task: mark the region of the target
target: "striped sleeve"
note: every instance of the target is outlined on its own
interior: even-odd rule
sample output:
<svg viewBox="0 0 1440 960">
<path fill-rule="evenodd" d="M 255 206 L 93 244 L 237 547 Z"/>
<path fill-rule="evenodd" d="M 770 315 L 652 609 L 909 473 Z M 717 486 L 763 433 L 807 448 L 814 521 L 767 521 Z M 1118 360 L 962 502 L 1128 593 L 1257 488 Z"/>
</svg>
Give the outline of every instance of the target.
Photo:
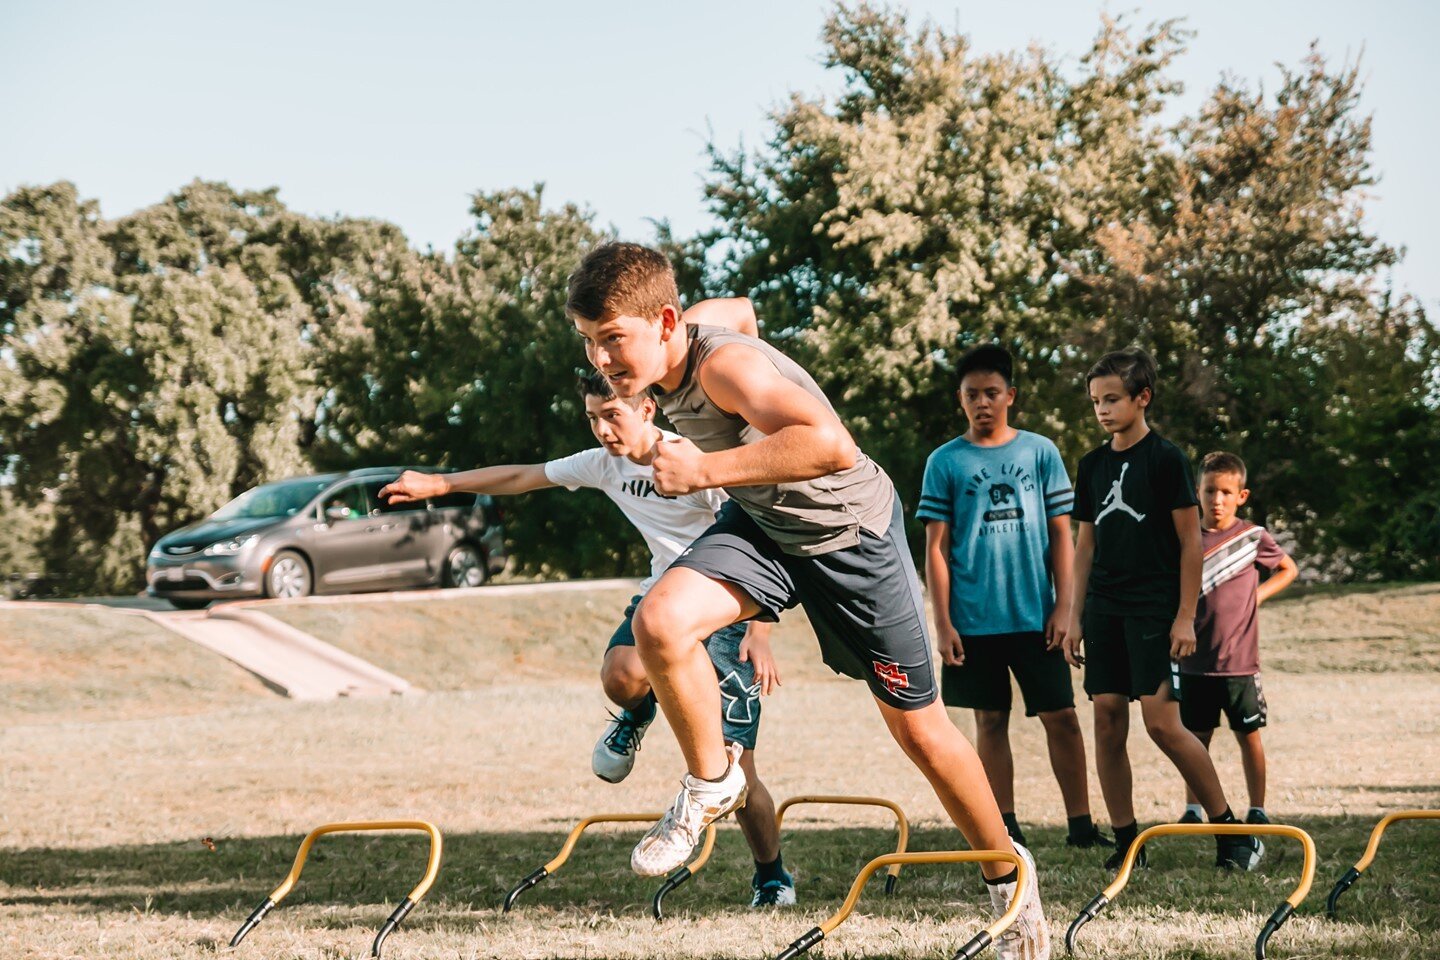
<svg viewBox="0 0 1440 960">
<path fill-rule="evenodd" d="M 920 521 L 941 521 L 953 524 L 953 496 L 948 469 L 941 454 L 942 447 L 931 453 L 927 461 L 923 477 L 920 501 L 916 516 Z"/>
<path fill-rule="evenodd" d="M 1057 447 L 1047 440 L 1042 460 L 1043 489 L 1046 517 L 1050 518 L 1071 513 L 1074 507 L 1075 494 Z"/>
</svg>

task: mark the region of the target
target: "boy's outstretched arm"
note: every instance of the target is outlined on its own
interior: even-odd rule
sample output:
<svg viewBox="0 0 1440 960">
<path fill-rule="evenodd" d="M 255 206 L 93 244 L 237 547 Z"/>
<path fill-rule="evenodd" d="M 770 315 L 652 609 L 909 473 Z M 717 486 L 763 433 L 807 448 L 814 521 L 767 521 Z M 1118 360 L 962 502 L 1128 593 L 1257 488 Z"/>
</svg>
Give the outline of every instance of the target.
<svg viewBox="0 0 1440 960">
<path fill-rule="evenodd" d="M 1290 585 L 1296 578 L 1298 574 L 1298 564 L 1287 554 L 1283 556 L 1279 567 L 1257 588 L 1257 605 L 1266 601 Z"/>
<path fill-rule="evenodd" d="M 1084 661 L 1079 652 L 1083 638 L 1083 612 L 1093 560 L 1095 543 L 1093 523 L 1078 520 L 1076 542 L 1074 552 L 1072 596 L 1070 606 L 1070 627 L 1063 641 L 1063 649 L 1067 662 L 1074 667 L 1080 667 Z"/>
<path fill-rule="evenodd" d="M 751 347 L 732 343 L 716 351 L 698 371 L 704 391 L 721 410 L 738 416 L 767 436 L 755 443 L 706 454 L 688 439 L 658 442 L 653 463 L 655 486 L 664 495 L 681 495 L 703 488 L 773 484 L 809 480 L 844 470 L 856 464 L 858 451 L 849 433 L 830 408 L 799 385 L 782 376 L 768 357 Z"/>
<path fill-rule="evenodd" d="M 396 480 L 381 489 L 377 495 L 390 505 L 437 497 L 452 493 L 474 493 L 498 495 L 511 495 L 557 486 L 547 478 L 544 464 L 524 464 L 495 466 L 447 474 L 433 474 L 407 470 Z"/>
<path fill-rule="evenodd" d="M 682 315 L 682 320 L 687 323 L 724 327 L 754 337 L 759 337 L 758 320 L 752 303 L 748 297 L 733 297 L 731 298 L 713 298 L 701 301 L 686 309 Z"/>
<path fill-rule="evenodd" d="M 1180 545 L 1180 599 L 1175 619 L 1171 629 L 1171 657 L 1176 659 L 1193 654 L 1197 643 L 1194 628 L 1203 569 L 1203 547 L 1200 529 L 1199 511 L 1192 505 L 1172 510 L 1172 517 Z"/>
</svg>

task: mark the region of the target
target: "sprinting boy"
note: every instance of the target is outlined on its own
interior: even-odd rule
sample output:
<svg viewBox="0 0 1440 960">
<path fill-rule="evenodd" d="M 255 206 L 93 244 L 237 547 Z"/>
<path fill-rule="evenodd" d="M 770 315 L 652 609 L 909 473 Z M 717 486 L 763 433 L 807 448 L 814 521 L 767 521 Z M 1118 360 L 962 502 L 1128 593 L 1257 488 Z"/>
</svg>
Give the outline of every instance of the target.
<svg viewBox="0 0 1440 960">
<path fill-rule="evenodd" d="M 1148 735 L 1175 765 L 1213 823 L 1236 823 L 1207 750 L 1180 720 L 1177 660 L 1195 651 L 1195 617 L 1201 578 L 1201 541 L 1196 497 L 1188 460 L 1178 448 L 1149 429 L 1144 413 L 1155 397 L 1156 371 L 1153 359 L 1143 350 L 1132 348 L 1106 354 L 1088 371 L 1087 389 L 1099 423 L 1111 439 L 1082 458 L 1077 470 L 1074 516 L 1078 524 L 1075 564 L 1075 601 L 1065 645 L 1067 658 L 1074 665 L 1084 664 L 1084 688 L 1093 701 L 1098 775 L 1118 846 L 1106 865 L 1116 869 L 1139 832 L 1133 808 L 1131 769 L 1127 749 L 1130 701 L 1138 699 Z M 1250 870 L 1263 856 L 1263 844 L 1252 836 L 1217 836 L 1217 865 Z M 1136 862 L 1145 863 L 1143 847 Z"/>
<path fill-rule="evenodd" d="M 686 761 L 687 772 L 671 810 L 636 846 L 631 865 L 641 875 L 661 875 L 682 863 L 709 823 L 743 805 L 747 775 L 724 743 L 719 724 L 719 691 L 699 641 L 719 629 L 746 620 L 775 621 L 783 610 L 803 603 L 820 642 L 825 661 L 838 672 L 865 679 L 891 734 L 929 780 L 950 816 L 974 848 L 1027 851 L 1011 842 L 974 750 L 949 720 L 938 698 L 918 583 L 905 541 L 900 505 L 886 474 L 858 449 L 816 383 L 799 365 L 760 339 L 683 319 L 672 266 L 661 253 L 634 244 L 610 243 L 588 253 L 569 280 L 567 307 L 590 361 L 624 398 L 651 391 L 682 438 L 658 443 L 653 462 L 655 485 L 668 496 L 721 487 L 731 496 L 713 526 L 690 546 L 647 594 L 634 618 L 638 652 Z M 984 863 L 993 907 L 1003 912 L 1012 892 L 1023 898 L 1021 915 L 996 946 L 1001 957 L 1040 960 L 1049 956 L 1048 933 L 1034 881 L 1018 892 L 1014 868 Z"/>
<path fill-rule="evenodd" d="M 1045 731 L 1051 766 L 1061 790 L 1069 825 L 1067 845 L 1087 848 L 1110 843 L 1097 830 L 1090 815 L 1084 742 L 1075 710 L 1071 677 L 1062 649 L 1070 615 L 1073 557 L 1069 518 L 1075 496 L 1057 447 L 1048 438 L 1009 426 L 1009 415 L 1016 398 L 1012 357 L 1003 346 L 979 345 L 958 363 L 958 399 L 969 424 L 964 434 L 934 450 L 927 461 L 917 517 L 926 523 L 926 577 L 939 638 L 942 701 L 948 706 L 974 709 L 976 747 L 1012 840 L 1026 843 L 1015 813 L 1013 756 L 1010 748 L 1011 672 L 1019 684 L 1028 718 L 1038 716 Z"/>
<path fill-rule="evenodd" d="M 1239 518 L 1238 510 L 1249 498 L 1246 465 L 1236 454 L 1212 451 L 1202 461 L 1199 491 L 1203 553 L 1203 572 L 1196 619 L 1196 650 L 1180 661 L 1181 721 L 1208 748 L 1223 711 L 1239 745 L 1250 805 L 1244 822 L 1254 824 L 1270 823 L 1265 810 L 1266 760 L 1259 730 L 1267 724 L 1267 708 L 1260 680 L 1257 607 L 1294 581 L 1299 568 L 1264 528 Z M 1200 823 L 1200 805 L 1187 786 L 1186 809 L 1179 823 Z M 1262 569 L 1270 575 L 1261 583 Z"/>
<path fill-rule="evenodd" d="M 644 395 L 620 399 L 604 378 L 593 372 L 581 378 L 580 388 L 589 424 L 601 446 L 545 463 L 496 466 L 449 474 L 428 474 L 408 470 L 378 493 L 392 504 L 462 492 L 507 495 L 557 487 L 598 489 L 607 495 L 641 534 L 651 552 L 651 571 L 609 642 L 600 674 L 604 692 L 618 707 L 592 752 L 592 771 L 600 778 L 616 784 L 630 774 L 644 734 L 656 715 L 656 701 L 636 650 L 632 621 L 642 597 L 677 556 L 711 525 L 726 496 L 719 490 L 703 490 L 671 497 L 656 489 L 651 463 L 657 443 L 679 438 L 654 426 L 655 401 Z M 769 645 L 770 623 L 713 630 L 706 638 L 703 652 L 724 702 L 715 704 L 716 719 L 752 786 L 749 803 L 736 817 L 755 857 L 751 905 L 757 907 L 795 904 L 794 880 L 783 866 L 773 800 L 756 773 L 754 754 L 763 694 L 781 681 Z"/>
</svg>

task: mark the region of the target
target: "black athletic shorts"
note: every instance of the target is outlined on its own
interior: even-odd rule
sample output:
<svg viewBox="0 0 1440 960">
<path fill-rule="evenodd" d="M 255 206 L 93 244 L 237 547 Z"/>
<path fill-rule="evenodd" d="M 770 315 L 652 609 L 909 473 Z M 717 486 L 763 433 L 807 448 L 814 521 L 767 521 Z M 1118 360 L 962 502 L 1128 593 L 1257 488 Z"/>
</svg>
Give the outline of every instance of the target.
<svg viewBox="0 0 1440 960">
<path fill-rule="evenodd" d="M 944 664 L 941 669 L 943 702 L 948 706 L 993 711 L 1010 711 L 1012 704 L 1011 671 L 1019 686 L 1028 716 L 1075 707 L 1069 667 L 1060 648 L 1046 651 L 1044 635 L 1041 631 L 990 635 L 962 635 L 965 662 L 959 666 Z"/>
<path fill-rule="evenodd" d="M 1101 694 L 1121 694 L 1132 700 L 1155 694 L 1163 685 L 1168 685 L 1172 699 L 1180 699 L 1178 666 L 1170 657 L 1170 630 L 1173 619 L 1151 616 L 1125 616 L 1095 613 L 1087 610 L 1083 615 L 1084 645 L 1084 690 L 1091 697 Z"/>
<path fill-rule="evenodd" d="M 877 536 L 861 528 L 857 546 L 813 556 L 796 556 L 784 553 L 735 501 L 726 502 L 713 524 L 672 565 L 693 569 L 711 579 L 732 584 L 745 592 L 760 608 L 757 619 L 772 622 L 798 603 L 803 607 L 818 637 L 824 662 L 836 672 L 866 681 L 877 699 L 898 709 L 919 709 L 936 700 L 937 692 L 919 585 L 904 535 L 902 511 L 897 497 L 885 536 Z"/>
<path fill-rule="evenodd" d="M 1197 732 L 1213 731 L 1218 725 L 1220 713 L 1224 713 L 1232 730 L 1246 734 L 1260 729 L 1267 725 L 1267 708 L 1259 675 L 1243 676 L 1210 676 L 1181 674 L 1180 681 L 1182 695 L 1181 706 L 1181 718 L 1187 729 Z"/>
</svg>

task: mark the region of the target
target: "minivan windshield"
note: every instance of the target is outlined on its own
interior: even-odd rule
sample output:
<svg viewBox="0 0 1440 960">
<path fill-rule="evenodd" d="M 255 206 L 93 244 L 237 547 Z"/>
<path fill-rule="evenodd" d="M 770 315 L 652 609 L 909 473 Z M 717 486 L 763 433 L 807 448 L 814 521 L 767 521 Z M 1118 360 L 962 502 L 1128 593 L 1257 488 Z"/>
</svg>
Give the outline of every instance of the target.
<svg viewBox="0 0 1440 960">
<path fill-rule="evenodd" d="M 304 507 L 331 483 L 333 479 L 306 478 L 261 485 L 242 494 L 212 514 L 211 519 L 219 520 L 282 517 L 292 516 Z"/>
</svg>

